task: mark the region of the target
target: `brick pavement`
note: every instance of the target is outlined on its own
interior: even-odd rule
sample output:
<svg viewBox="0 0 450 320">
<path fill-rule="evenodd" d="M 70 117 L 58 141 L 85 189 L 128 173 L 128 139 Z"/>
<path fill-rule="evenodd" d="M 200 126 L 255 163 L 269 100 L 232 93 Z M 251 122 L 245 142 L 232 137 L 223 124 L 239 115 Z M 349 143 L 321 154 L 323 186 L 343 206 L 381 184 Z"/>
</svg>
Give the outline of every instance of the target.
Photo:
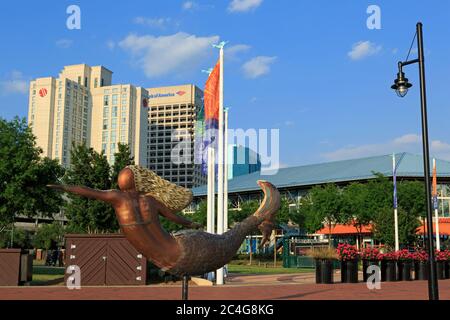
<svg viewBox="0 0 450 320">
<path fill-rule="evenodd" d="M 318 285 L 311 282 L 311 275 L 306 278 L 304 273 L 299 275 L 242 276 L 237 276 L 222 287 L 206 287 L 190 286 L 189 291 L 189 298 L 193 300 L 261 300 L 280 299 L 333 300 L 424 300 L 428 299 L 427 281 L 396 282 L 382 283 L 381 290 L 368 290 L 365 284 L 361 282 L 357 284 L 345 284 L 337 283 L 330 285 Z M 23 300 L 37 299 L 48 300 L 109 300 L 113 299 L 126 300 L 176 300 L 181 298 L 181 287 L 178 283 L 172 285 L 158 285 L 139 287 L 83 287 L 79 290 L 69 290 L 63 286 L 31 287 L 6 287 L 0 288 L 0 300 L 18 299 Z M 450 300 L 450 280 L 443 280 L 438 282 L 440 287 L 440 299 L 445 300 Z"/>
</svg>

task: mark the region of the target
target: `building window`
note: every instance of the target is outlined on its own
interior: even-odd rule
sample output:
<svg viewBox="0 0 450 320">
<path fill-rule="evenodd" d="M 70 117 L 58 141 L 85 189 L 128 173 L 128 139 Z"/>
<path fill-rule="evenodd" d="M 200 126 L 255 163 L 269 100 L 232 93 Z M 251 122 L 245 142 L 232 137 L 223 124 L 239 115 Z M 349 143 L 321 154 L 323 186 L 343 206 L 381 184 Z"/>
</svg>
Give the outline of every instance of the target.
<svg viewBox="0 0 450 320">
<path fill-rule="evenodd" d="M 109 107 L 105 106 L 103 109 L 103 118 L 108 118 L 109 116 Z"/>
<path fill-rule="evenodd" d="M 94 81 L 94 88 L 97 88 L 98 86 L 98 78 L 95 78 Z"/>
<path fill-rule="evenodd" d="M 84 86 L 87 87 L 88 85 L 88 79 L 89 78 L 85 77 L 84 82 Z"/>
<path fill-rule="evenodd" d="M 117 105 L 118 103 L 118 96 L 117 94 L 113 94 L 112 97 L 112 103 L 113 105 Z"/>
<path fill-rule="evenodd" d="M 112 109 L 112 117 L 118 117 L 118 108 L 117 106 L 113 106 Z"/>
<path fill-rule="evenodd" d="M 117 127 L 117 118 L 113 118 L 111 122 L 111 130 L 115 130 Z"/>
<path fill-rule="evenodd" d="M 78 84 L 81 84 L 81 76 L 78 76 L 78 82 L 77 80 Z"/>
<path fill-rule="evenodd" d="M 105 86 L 104 85 L 104 78 L 101 78 L 101 87 Z"/>
<path fill-rule="evenodd" d="M 109 104 L 109 95 L 105 95 L 104 98 L 104 106 L 108 106 Z"/>
<path fill-rule="evenodd" d="M 108 121 L 109 120 L 105 119 L 103 121 L 103 130 L 107 130 L 108 128 Z"/>
</svg>

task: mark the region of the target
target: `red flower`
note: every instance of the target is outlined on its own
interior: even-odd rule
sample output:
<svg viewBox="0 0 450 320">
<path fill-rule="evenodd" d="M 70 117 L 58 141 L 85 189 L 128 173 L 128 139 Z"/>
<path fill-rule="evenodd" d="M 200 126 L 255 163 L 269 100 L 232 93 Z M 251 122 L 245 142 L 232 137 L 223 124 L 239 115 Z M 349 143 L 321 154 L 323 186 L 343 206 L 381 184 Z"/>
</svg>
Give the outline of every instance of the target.
<svg viewBox="0 0 450 320">
<path fill-rule="evenodd" d="M 344 243 L 340 243 L 337 248 L 336 251 L 340 259 L 343 261 L 355 260 L 358 259 L 359 254 L 355 247 L 351 245 Z"/>
<path fill-rule="evenodd" d="M 448 260 L 448 253 L 445 251 L 440 251 L 436 250 L 435 255 L 437 261 L 444 261 Z"/>
<path fill-rule="evenodd" d="M 366 247 L 368 248 L 364 248 L 360 253 L 360 255 L 362 259 L 371 260 L 378 260 L 379 258 L 380 253 L 378 249 L 370 247 Z"/>
</svg>

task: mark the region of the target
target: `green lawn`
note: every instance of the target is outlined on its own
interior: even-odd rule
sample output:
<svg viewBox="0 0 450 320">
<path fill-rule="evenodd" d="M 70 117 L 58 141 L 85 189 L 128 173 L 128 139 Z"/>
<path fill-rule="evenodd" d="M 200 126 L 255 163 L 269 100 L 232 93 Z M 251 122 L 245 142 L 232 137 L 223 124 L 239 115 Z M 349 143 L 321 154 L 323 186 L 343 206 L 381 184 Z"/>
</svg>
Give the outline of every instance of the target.
<svg viewBox="0 0 450 320">
<path fill-rule="evenodd" d="M 314 269 L 298 268 L 285 268 L 278 266 L 274 268 L 272 264 L 267 264 L 267 268 L 263 265 L 259 266 L 260 265 L 254 265 L 232 264 L 228 264 L 228 270 L 230 273 L 251 274 L 284 274 L 301 273 L 314 272 Z"/>
<path fill-rule="evenodd" d="M 48 285 L 48 282 L 53 280 L 60 279 L 62 283 L 63 281 L 64 276 L 63 275 L 53 274 L 33 274 L 32 280 L 30 284 L 31 285 L 33 286 Z"/>
</svg>

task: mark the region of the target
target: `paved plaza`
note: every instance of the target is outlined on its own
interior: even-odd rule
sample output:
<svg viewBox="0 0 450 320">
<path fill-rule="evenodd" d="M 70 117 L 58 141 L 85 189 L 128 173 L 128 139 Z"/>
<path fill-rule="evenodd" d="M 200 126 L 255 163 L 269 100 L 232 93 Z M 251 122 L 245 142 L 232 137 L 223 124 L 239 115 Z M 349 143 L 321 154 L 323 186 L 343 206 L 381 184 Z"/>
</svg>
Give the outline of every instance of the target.
<svg viewBox="0 0 450 320">
<path fill-rule="evenodd" d="M 390 282 L 391 283 L 382 282 L 380 290 L 369 290 L 365 283 L 349 284 L 336 283 L 331 285 L 319 285 L 314 283 L 314 276 L 311 272 L 302 274 L 264 275 L 231 275 L 224 286 L 200 287 L 192 284 L 189 289 L 189 299 L 194 300 L 270 300 L 274 299 L 289 300 L 413 300 L 428 300 L 428 281 Z M 0 300 L 27 300 L 31 299 L 52 300 L 109 300 L 113 299 L 124 300 L 178 300 L 181 296 L 181 283 L 171 283 L 166 285 L 154 285 L 135 287 L 83 287 L 79 290 L 69 290 L 64 285 L 33 287 L 6 287 L 0 288 Z M 439 281 L 440 295 L 441 300 L 450 300 L 450 280 Z M 334 277 L 338 282 L 338 273 Z"/>
</svg>

